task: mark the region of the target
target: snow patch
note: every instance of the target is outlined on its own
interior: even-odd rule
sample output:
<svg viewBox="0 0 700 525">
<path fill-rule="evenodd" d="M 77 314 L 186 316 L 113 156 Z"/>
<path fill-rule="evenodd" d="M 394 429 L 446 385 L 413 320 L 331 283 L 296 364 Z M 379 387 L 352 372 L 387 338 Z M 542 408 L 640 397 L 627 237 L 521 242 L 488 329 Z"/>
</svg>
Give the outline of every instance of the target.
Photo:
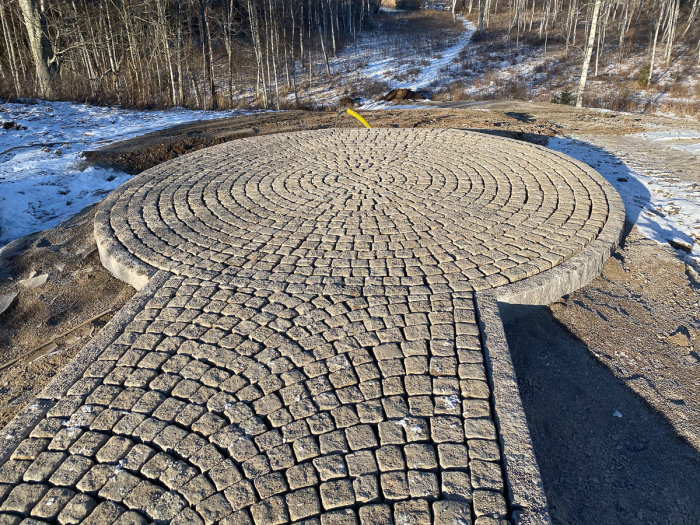
<svg viewBox="0 0 700 525">
<path fill-rule="evenodd" d="M 638 134 L 637 136 L 654 142 L 666 144 L 672 148 L 687 151 L 700 156 L 700 132 L 696 131 L 680 130 L 666 130 L 664 131 L 650 132 Z"/>
<path fill-rule="evenodd" d="M 404 57 L 387 57 L 372 61 L 365 67 L 358 70 L 361 76 L 374 80 L 388 83 L 393 88 L 406 88 L 416 91 L 444 83 L 451 78 L 447 73 L 453 66 L 461 51 L 469 44 L 476 29 L 475 25 L 461 16 L 457 18 L 463 23 L 464 30 L 454 44 L 425 58 L 426 64 L 419 68 L 417 75 L 410 82 L 403 82 L 395 79 L 394 74 L 405 66 L 406 61 Z"/>
<path fill-rule="evenodd" d="M 657 170 L 643 169 L 626 163 L 607 151 L 587 143 L 570 138 L 557 138 L 549 138 L 548 147 L 582 161 L 595 169 L 611 183 L 621 196 L 626 208 L 627 219 L 634 224 L 649 238 L 666 245 L 671 241 L 683 243 L 692 247 L 690 253 L 684 254 L 685 261 L 696 268 L 700 267 L 700 184 L 685 182 Z M 685 132 L 658 132 L 674 136 L 680 136 Z"/>
<path fill-rule="evenodd" d="M 104 168 L 88 167 L 81 161 L 80 154 L 87 150 L 186 122 L 219 118 L 241 114 L 240 110 L 220 112 L 177 109 L 162 111 L 139 111 L 64 102 L 40 102 L 33 104 L 9 103 L 0 106 L 0 121 L 10 121 L 26 126 L 26 130 L 0 129 L 0 246 L 23 235 L 54 227 L 87 206 L 101 199 L 129 178 L 126 173 Z"/>
</svg>

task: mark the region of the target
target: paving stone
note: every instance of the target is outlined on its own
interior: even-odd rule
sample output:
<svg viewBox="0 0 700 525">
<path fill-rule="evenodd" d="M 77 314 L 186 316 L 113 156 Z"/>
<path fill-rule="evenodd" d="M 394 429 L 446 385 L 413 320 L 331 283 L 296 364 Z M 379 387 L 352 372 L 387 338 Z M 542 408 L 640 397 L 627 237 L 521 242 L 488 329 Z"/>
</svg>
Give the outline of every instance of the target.
<svg viewBox="0 0 700 525">
<path fill-rule="evenodd" d="M 347 476 L 347 467 L 341 454 L 333 454 L 313 459 L 312 461 L 320 477 L 321 481 L 325 481 L 337 478 L 341 478 Z"/>
<path fill-rule="evenodd" d="M 456 501 L 442 500 L 444 501 L 437 501 L 432 504 L 435 525 L 452 525 L 456 524 L 465 525 L 471 525 L 472 521 L 471 508 L 468 503 Z"/>
<path fill-rule="evenodd" d="M 469 464 L 469 468 L 471 476 L 471 484 L 474 489 L 487 489 L 495 491 L 502 490 L 503 484 L 500 465 L 497 463 L 480 460 L 472 460 Z"/>
<path fill-rule="evenodd" d="M 397 472 L 382 473 L 380 477 L 380 482 L 384 498 L 390 501 L 394 501 L 408 498 L 409 494 L 408 482 L 405 472 L 401 471 Z"/>
<path fill-rule="evenodd" d="M 110 501 L 104 501 L 97 506 L 83 522 L 86 525 L 97 525 L 105 523 L 111 523 L 117 520 L 125 511 L 124 507 L 121 506 Z"/>
<path fill-rule="evenodd" d="M 225 496 L 234 510 L 242 509 L 251 505 L 258 501 L 253 484 L 247 479 L 233 485 L 225 490 Z"/>
<path fill-rule="evenodd" d="M 320 513 L 321 507 L 318 496 L 314 488 L 309 487 L 288 493 L 285 497 L 290 519 L 294 521 L 314 516 Z"/>
<path fill-rule="evenodd" d="M 391 507 L 389 505 L 377 504 L 375 505 L 365 505 L 359 508 L 359 518 L 361 525 L 393 525 L 393 515 Z"/>
<path fill-rule="evenodd" d="M 91 459 L 77 455 L 72 455 L 65 460 L 54 472 L 48 480 L 53 485 L 60 486 L 73 487 L 91 467 L 94 463 Z"/>
<path fill-rule="evenodd" d="M 189 508 L 185 508 L 179 513 L 170 521 L 171 525 L 203 525 L 204 522 L 195 511 Z M 241 520 L 239 523 L 244 524 L 245 522 Z"/>
<path fill-rule="evenodd" d="M 121 503 L 141 481 L 139 478 L 125 471 L 119 471 L 115 476 L 111 477 L 99 492 L 99 496 L 105 499 Z"/>
<path fill-rule="evenodd" d="M 75 486 L 80 492 L 91 494 L 95 494 L 100 491 L 109 480 L 117 473 L 114 465 L 99 464 L 92 466 L 77 483 Z"/>
<path fill-rule="evenodd" d="M 463 501 L 470 501 L 472 498 L 472 492 L 470 478 L 466 472 L 458 471 L 444 471 L 442 474 L 442 484 L 441 488 L 442 494 L 445 499 L 455 499 Z"/>
<path fill-rule="evenodd" d="M 431 520 L 431 516 L 428 502 L 423 499 L 414 499 L 409 501 L 403 501 L 399 502 L 394 505 L 394 519 L 397 524 L 418 525 L 424 523 L 429 523 Z"/>
<path fill-rule="evenodd" d="M 287 472 L 287 478 L 289 486 L 293 490 L 298 488 L 311 486 L 318 484 L 318 477 L 316 471 L 311 463 L 301 463 L 303 464 L 296 465 L 290 468 Z"/>
<path fill-rule="evenodd" d="M 30 482 L 39 482 L 46 481 L 68 456 L 64 453 L 60 452 L 44 452 L 39 455 L 35 461 L 30 464 L 24 473 L 23 480 Z"/>
<path fill-rule="evenodd" d="M 113 523 L 113 525 L 145 525 L 148 523 L 146 519 L 136 512 L 132 511 L 127 511 L 120 515 Z"/>
<path fill-rule="evenodd" d="M 500 451 L 497 442 L 485 440 L 472 439 L 468 441 L 469 447 L 468 454 L 471 459 L 480 459 L 490 461 L 500 461 Z"/>
<path fill-rule="evenodd" d="M 439 495 L 440 492 L 438 484 L 438 479 L 435 473 L 429 472 L 411 470 L 407 473 L 409 492 L 412 498 L 426 498 L 430 500 L 436 499 Z"/>
<path fill-rule="evenodd" d="M 480 516 L 474 521 L 474 525 L 510 525 L 511 522 L 509 520 L 502 518 L 494 518 L 487 516 Z"/>
<path fill-rule="evenodd" d="M 46 449 L 49 443 L 48 439 L 29 438 L 22 441 L 12 453 L 11 458 L 13 460 L 29 460 L 34 461 L 38 456 L 42 452 Z"/>
<path fill-rule="evenodd" d="M 84 494 L 76 494 L 67 504 L 59 514 L 57 518 L 59 523 L 64 524 L 75 524 L 82 523 L 85 519 L 93 510 L 97 505 L 94 499 Z"/>
<path fill-rule="evenodd" d="M 321 525 L 357 525 L 358 523 L 356 515 L 354 511 L 350 509 L 343 509 L 327 512 L 321 515 Z"/>
<path fill-rule="evenodd" d="M 473 494 L 473 504 L 474 512 L 477 517 L 486 516 L 496 518 L 505 518 L 507 513 L 506 502 L 502 494 L 486 490 L 475 490 Z"/>
<path fill-rule="evenodd" d="M 319 489 L 322 503 L 325 509 L 329 510 L 334 508 L 350 506 L 354 504 L 355 500 L 351 482 L 347 479 L 324 482 L 320 484 Z"/>
<path fill-rule="evenodd" d="M 400 447 L 392 445 L 387 445 L 376 450 L 376 459 L 380 470 L 384 472 L 388 471 L 401 470 L 405 470 L 405 461 Z"/>
<path fill-rule="evenodd" d="M 255 525 L 281 525 L 289 522 L 289 515 L 283 498 L 279 496 L 275 496 L 252 505 L 250 511 L 253 517 Z"/>
<path fill-rule="evenodd" d="M 404 447 L 404 452 L 406 459 L 406 463 L 409 469 L 418 469 L 429 470 L 437 468 L 437 463 L 435 451 L 432 445 L 424 444 L 409 444 Z"/>
<path fill-rule="evenodd" d="M 31 510 L 31 516 L 35 518 L 46 519 L 50 520 L 55 518 L 72 498 L 75 494 L 75 492 L 67 488 L 50 488 L 36 506 Z"/>
<path fill-rule="evenodd" d="M 440 465 L 442 469 L 467 469 L 469 462 L 469 454 L 466 446 L 459 444 L 441 443 L 437 447 Z M 471 440 L 469 443 L 469 452 L 471 452 L 472 442 Z"/>
<path fill-rule="evenodd" d="M 233 509 L 225 497 L 222 493 L 217 493 L 199 502 L 196 507 L 198 513 L 203 519 L 205 523 L 210 524 L 216 523 L 232 513 Z"/>
<path fill-rule="evenodd" d="M 353 488 L 357 502 L 360 503 L 365 503 L 377 501 L 380 497 L 380 493 L 378 481 L 378 477 L 375 475 L 364 475 L 353 479 Z"/>
</svg>

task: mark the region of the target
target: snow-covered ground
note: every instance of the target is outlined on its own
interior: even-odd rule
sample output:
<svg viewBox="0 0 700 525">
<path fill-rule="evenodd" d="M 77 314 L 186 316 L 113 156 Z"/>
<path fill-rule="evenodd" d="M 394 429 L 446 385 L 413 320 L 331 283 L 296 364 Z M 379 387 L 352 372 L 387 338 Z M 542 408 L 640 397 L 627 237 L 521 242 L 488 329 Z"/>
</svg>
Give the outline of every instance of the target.
<svg viewBox="0 0 700 525">
<path fill-rule="evenodd" d="M 675 149 L 688 151 L 700 156 L 700 132 L 684 130 L 667 130 L 665 131 L 650 132 L 639 134 L 638 136 L 653 142 L 657 142 L 665 144 Z"/>
<path fill-rule="evenodd" d="M 700 273 L 700 184 L 660 177 L 660 173 L 626 163 L 609 152 L 585 142 L 569 138 L 549 138 L 548 147 L 577 159 L 591 166 L 604 176 L 615 188 L 621 196 L 626 207 L 627 219 L 638 227 L 644 235 L 662 244 L 667 244 L 671 241 L 679 242 L 693 249 L 685 257 L 687 262 Z M 690 133 L 679 130 L 645 134 L 659 138 L 686 136 Z M 686 148 L 700 155 L 699 136 L 694 148 Z"/>
<path fill-rule="evenodd" d="M 83 151 L 184 122 L 217 118 L 239 114 L 240 111 L 215 112 L 178 109 L 165 111 L 136 111 L 63 102 L 38 102 L 34 104 L 7 103 L 0 106 L 0 122 L 13 122 L 27 129 L 0 129 L 0 246 L 18 237 L 55 226 L 88 205 L 99 200 L 130 177 L 125 174 L 114 170 L 85 166 L 80 157 Z"/>
<path fill-rule="evenodd" d="M 454 80 L 449 73 L 460 53 L 470 42 L 476 28 L 472 23 L 459 16 L 458 19 L 464 24 L 464 32 L 459 35 L 456 42 L 445 49 L 431 54 L 427 52 L 424 59 L 415 67 L 416 71 L 407 81 L 401 81 L 395 78 L 396 72 L 405 68 L 405 57 L 383 57 L 370 63 L 358 71 L 361 76 L 377 81 L 385 82 L 392 88 L 406 88 L 416 91 L 435 86 L 442 86 L 449 80 Z"/>
</svg>

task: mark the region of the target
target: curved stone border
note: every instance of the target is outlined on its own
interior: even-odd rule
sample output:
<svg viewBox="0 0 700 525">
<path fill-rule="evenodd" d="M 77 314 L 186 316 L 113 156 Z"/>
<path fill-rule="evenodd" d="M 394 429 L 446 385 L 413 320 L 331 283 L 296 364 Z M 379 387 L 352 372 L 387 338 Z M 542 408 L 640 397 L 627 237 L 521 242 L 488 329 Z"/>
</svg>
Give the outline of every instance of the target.
<svg viewBox="0 0 700 525">
<path fill-rule="evenodd" d="M 118 242 L 114 231 L 111 227 L 109 217 L 112 206 L 117 200 L 119 192 L 114 191 L 99 204 L 94 221 L 94 234 L 101 263 L 113 276 L 139 290 L 145 288 L 152 276 L 156 273 L 156 269 L 138 259 L 126 250 L 122 244 Z M 131 186 L 140 183 L 140 177 L 135 177 L 120 187 L 122 188 Z"/>
<path fill-rule="evenodd" d="M 596 177 L 601 183 L 609 202 L 610 216 L 598 238 L 581 252 L 562 264 L 529 279 L 484 292 L 477 292 L 475 301 L 482 335 L 482 342 L 492 390 L 495 417 L 502 449 L 502 455 L 512 519 L 515 524 L 526 525 L 546 525 L 551 524 L 546 497 L 533 447 L 510 352 L 504 330 L 500 303 L 538 305 L 548 305 L 561 297 L 587 285 L 601 273 L 604 264 L 622 240 L 625 217 L 624 205 L 619 195 L 609 183 L 596 173 Z"/>
</svg>

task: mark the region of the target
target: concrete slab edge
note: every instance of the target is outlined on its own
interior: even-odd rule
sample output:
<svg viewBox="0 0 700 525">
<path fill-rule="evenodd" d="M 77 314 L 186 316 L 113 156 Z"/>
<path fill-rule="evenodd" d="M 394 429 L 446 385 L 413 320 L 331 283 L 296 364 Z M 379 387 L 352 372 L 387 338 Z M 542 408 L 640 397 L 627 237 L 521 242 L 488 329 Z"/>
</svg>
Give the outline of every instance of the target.
<svg viewBox="0 0 700 525">
<path fill-rule="evenodd" d="M 123 191 L 131 185 L 135 179 L 132 179 L 111 194 L 99 204 L 94 221 L 94 235 L 101 263 L 114 277 L 130 285 L 139 291 L 148 285 L 150 278 L 157 272 L 154 268 L 135 257 L 119 242 L 111 225 L 110 212 L 111 208 Z"/>
<path fill-rule="evenodd" d="M 476 293 L 477 314 L 483 340 L 482 343 L 493 395 L 494 418 L 496 422 L 501 447 L 507 495 L 512 522 L 516 525 L 552 525 L 540 471 L 536 459 L 511 357 L 504 330 L 502 312 L 498 305 L 503 303 L 516 304 L 546 305 L 590 283 L 602 270 L 604 264 L 621 241 L 625 218 L 624 204 L 615 190 L 595 171 L 593 175 L 606 193 L 609 209 L 609 216 L 598 237 L 580 252 L 563 263 L 534 277 L 499 288 Z"/>
<path fill-rule="evenodd" d="M 157 290 L 162 287 L 170 276 L 167 272 L 158 272 L 148 285 L 131 298 L 116 314 L 98 334 L 89 341 L 86 345 L 66 366 L 59 370 L 51 382 L 38 394 L 33 402 L 25 408 L 7 424 L 0 435 L 0 466 L 4 463 L 20 442 L 28 435 L 38 422 L 55 404 L 81 376 L 103 350 L 119 336 L 137 313 L 141 311 Z"/>
</svg>

